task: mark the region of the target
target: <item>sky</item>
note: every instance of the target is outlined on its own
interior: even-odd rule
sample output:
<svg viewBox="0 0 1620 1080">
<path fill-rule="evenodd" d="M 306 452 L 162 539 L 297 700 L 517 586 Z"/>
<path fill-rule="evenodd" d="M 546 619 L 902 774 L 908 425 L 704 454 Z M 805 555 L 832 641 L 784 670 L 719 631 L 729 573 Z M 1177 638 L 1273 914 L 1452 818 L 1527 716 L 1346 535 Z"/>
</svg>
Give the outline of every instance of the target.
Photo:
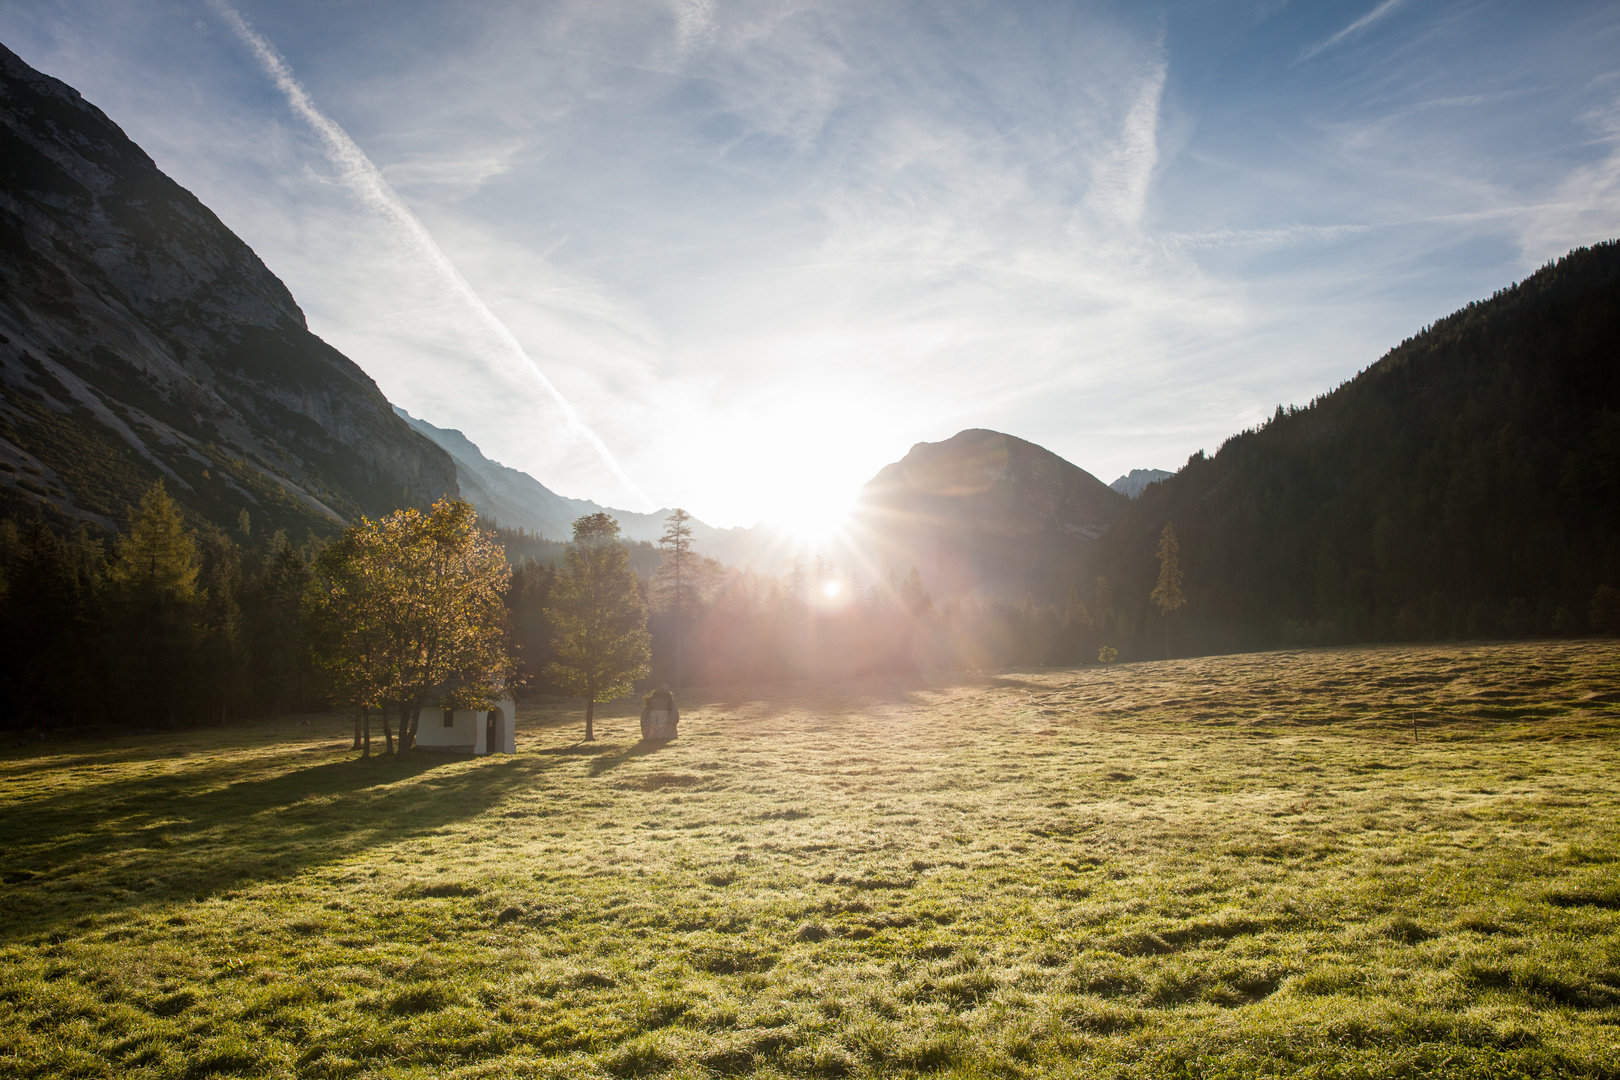
<svg viewBox="0 0 1620 1080">
<path fill-rule="evenodd" d="M 1134 3 L 619 0 L 353 0 L 0 0 L 0 40 L 32 65 L 77 87 L 247 242 L 298 298 L 312 329 L 360 364 L 394 402 L 564 494 L 636 511 L 681 505 L 711 525 L 820 524 L 840 514 L 864 481 L 917 443 L 984 426 L 1037 442 L 1107 481 L 1135 467 L 1173 468 L 1289 403 L 1306 404 L 1444 314 L 1507 285 L 1575 246 L 1620 236 L 1620 4 L 1411 1 Z"/>
</svg>

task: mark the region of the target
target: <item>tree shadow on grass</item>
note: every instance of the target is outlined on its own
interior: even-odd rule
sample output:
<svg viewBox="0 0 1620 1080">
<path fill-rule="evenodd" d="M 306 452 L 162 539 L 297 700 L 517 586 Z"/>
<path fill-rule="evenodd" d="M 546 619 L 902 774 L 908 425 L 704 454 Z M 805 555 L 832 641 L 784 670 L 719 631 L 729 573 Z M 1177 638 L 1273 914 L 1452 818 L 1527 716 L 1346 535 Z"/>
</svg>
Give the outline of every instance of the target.
<svg viewBox="0 0 1620 1080">
<path fill-rule="evenodd" d="M 671 743 L 667 741 L 650 741 L 644 739 L 616 754 L 597 757 L 590 766 L 589 773 L 590 777 L 598 777 L 605 774 L 632 759 L 649 756 L 667 748 Z"/>
<path fill-rule="evenodd" d="M 0 884 L 0 943 L 27 940 L 90 915 L 102 915 L 179 900 L 191 900 L 259 882 L 282 879 L 374 847 L 423 834 L 486 811 L 552 765 L 542 759 L 511 757 L 478 759 L 471 768 L 466 758 L 416 752 L 399 759 L 344 759 L 209 787 L 204 777 L 187 774 L 69 790 L 30 804 L 28 813 L 11 822 L 3 849 L 4 884 Z"/>
<path fill-rule="evenodd" d="M 588 774 L 592 778 L 601 776 L 629 760 L 649 756 L 667 748 L 671 743 L 664 741 L 651 741 L 643 739 L 627 746 L 619 743 L 578 742 L 570 745 L 543 749 L 539 753 L 556 759 L 565 758 L 591 758 Z"/>
</svg>

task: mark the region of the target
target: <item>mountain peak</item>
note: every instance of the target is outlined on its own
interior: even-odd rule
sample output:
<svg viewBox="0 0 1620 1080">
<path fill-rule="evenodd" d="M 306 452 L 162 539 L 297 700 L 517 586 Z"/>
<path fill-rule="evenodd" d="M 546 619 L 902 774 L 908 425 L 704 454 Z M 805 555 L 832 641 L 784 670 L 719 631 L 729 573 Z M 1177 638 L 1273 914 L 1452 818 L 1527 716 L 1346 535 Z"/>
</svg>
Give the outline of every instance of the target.
<svg viewBox="0 0 1620 1080">
<path fill-rule="evenodd" d="M 1147 486 L 1170 477 L 1174 474 L 1168 470 L 1150 469 L 1133 469 L 1127 474 L 1119 477 L 1107 486 L 1133 500 L 1140 496 Z"/>
<path fill-rule="evenodd" d="M 1039 445 L 989 429 L 968 429 L 938 443 L 916 443 L 902 460 L 884 468 L 861 490 L 854 513 L 870 559 L 886 570 L 902 576 L 915 565 L 932 591 L 941 597 L 977 591 L 1018 594 L 1042 588 L 1037 576 L 1067 572 L 1072 552 L 1103 534 L 1127 500 L 1092 475 Z"/>
</svg>

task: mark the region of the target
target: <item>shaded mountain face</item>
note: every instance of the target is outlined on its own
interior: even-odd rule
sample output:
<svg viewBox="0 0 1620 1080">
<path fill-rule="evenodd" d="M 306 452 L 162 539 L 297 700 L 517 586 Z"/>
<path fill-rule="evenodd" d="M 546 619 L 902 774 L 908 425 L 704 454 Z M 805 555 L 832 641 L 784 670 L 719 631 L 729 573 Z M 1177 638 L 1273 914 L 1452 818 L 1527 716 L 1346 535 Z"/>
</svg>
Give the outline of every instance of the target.
<svg viewBox="0 0 1620 1080">
<path fill-rule="evenodd" d="M 1078 579 L 1096 541 L 1108 528 L 1129 500 L 1085 471 L 1041 447 L 1009 435 L 973 428 L 940 443 L 918 443 L 901 461 L 884 468 L 860 491 L 851 529 L 871 572 L 903 578 L 914 565 L 932 594 L 940 599 L 970 593 L 1010 596 L 1063 594 Z"/>
<path fill-rule="evenodd" d="M 1173 475 L 1170 471 L 1155 469 L 1133 469 L 1127 474 L 1119 477 L 1108 485 L 1111 489 L 1132 499 L 1139 497 L 1148 485 L 1165 479 Z"/>
<path fill-rule="evenodd" d="M 169 179 L 114 123 L 67 85 L 43 75 L 0 46 L 0 484 L 57 514 L 115 526 L 127 520 L 127 508 L 158 478 L 194 516 L 228 528 L 245 509 L 257 526 L 328 533 L 359 513 L 376 514 L 458 492 L 450 457 L 397 418 L 376 385 L 355 364 L 311 333 L 287 288 L 196 198 Z"/>
<path fill-rule="evenodd" d="M 1115 595 L 1136 611 L 1144 653 L 1163 652 L 1163 622 L 1145 603 L 1159 566 L 1154 558 L 1160 528 L 1172 520 L 1179 538 L 1187 606 L 1172 619 L 1172 647 L 1179 652 L 1214 652 L 1285 644 L 1568 633 L 1585 630 L 1590 602 L 1600 584 L 1620 588 L 1620 241 L 1576 250 L 1521 282 L 1435 323 L 1305 409 L 1279 409 L 1270 422 L 1230 438 L 1211 458 L 1198 453 L 1174 477 L 1148 488 L 1104 537 L 1101 570 L 1115 579 Z"/>
</svg>

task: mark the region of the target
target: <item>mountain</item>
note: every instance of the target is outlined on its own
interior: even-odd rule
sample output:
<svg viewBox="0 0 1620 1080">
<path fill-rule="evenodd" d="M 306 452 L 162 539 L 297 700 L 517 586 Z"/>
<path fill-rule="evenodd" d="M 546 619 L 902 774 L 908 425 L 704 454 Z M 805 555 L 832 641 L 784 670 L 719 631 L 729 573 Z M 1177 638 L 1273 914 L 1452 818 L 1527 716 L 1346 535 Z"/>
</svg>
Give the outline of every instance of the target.
<svg viewBox="0 0 1620 1080">
<path fill-rule="evenodd" d="M 1172 473 L 1164 470 L 1154 469 L 1134 469 L 1129 473 L 1119 477 L 1108 485 L 1111 489 L 1132 499 L 1138 498 L 1148 485 L 1170 477 Z"/>
<path fill-rule="evenodd" d="M 914 565 L 936 599 L 976 592 L 1008 596 L 1063 594 L 1080 577 L 1095 543 L 1130 501 L 1090 474 L 1044 448 L 1004 433 L 972 428 L 942 442 L 915 444 L 902 460 L 883 469 L 861 489 L 853 516 L 853 540 L 870 572 L 904 577 Z"/>
<path fill-rule="evenodd" d="M 526 530 L 551 539 L 566 540 L 572 536 L 571 524 L 577 517 L 597 511 L 594 504 L 557 495 L 528 474 L 490 460 L 460 430 L 441 428 L 414 417 L 395 405 L 394 412 L 412 428 L 448 453 L 453 463 L 462 497 L 473 503 L 483 521 Z"/>
<path fill-rule="evenodd" d="M 51 514 L 116 527 L 143 491 L 161 478 L 190 517 L 233 528 L 245 509 L 253 527 L 328 533 L 361 512 L 375 515 L 458 491 L 451 457 L 397 418 L 377 386 L 356 365 L 312 333 L 289 291 L 213 213 L 163 173 L 109 118 L 62 82 L 41 74 L 0 45 L 0 483 L 13 499 Z"/>
<path fill-rule="evenodd" d="M 572 537 L 572 522 L 579 517 L 605 511 L 619 521 L 623 535 L 629 540 L 657 542 L 673 509 L 665 508 L 647 514 L 600 506 L 597 502 L 558 495 L 526 473 L 490 460 L 460 430 L 441 428 L 413 416 L 396 406 L 394 413 L 450 455 L 463 497 L 474 504 L 482 520 L 506 527 L 523 529 L 551 539 L 566 541 Z M 731 555 L 736 539 L 748 530 L 715 528 L 694 518 L 689 523 L 693 531 L 694 547 L 709 555 Z"/>
<path fill-rule="evenodd" d="M 1232 437 L 1212 456 L 1196 453 L 1176 475 L 1150 487 L 1122 513 L 1100 545 L 1099 569 L 1134 607 L 1143 651 L 1163 650 L 1163 622 L 1145 603 L 1157 572 L 1157 536 L 1167 520 L 1178 531 L 1187 605 L 1171 622 L 1177 652 L 1214 652 L 1283 644 L 1579 632 L 1598 586 L 1620 586 L 1620 240 L 1574 251 L 1523 281 L 1441 319 L 1308 407 L 1279 409 L 1268 422 Z"/>
</svg>

